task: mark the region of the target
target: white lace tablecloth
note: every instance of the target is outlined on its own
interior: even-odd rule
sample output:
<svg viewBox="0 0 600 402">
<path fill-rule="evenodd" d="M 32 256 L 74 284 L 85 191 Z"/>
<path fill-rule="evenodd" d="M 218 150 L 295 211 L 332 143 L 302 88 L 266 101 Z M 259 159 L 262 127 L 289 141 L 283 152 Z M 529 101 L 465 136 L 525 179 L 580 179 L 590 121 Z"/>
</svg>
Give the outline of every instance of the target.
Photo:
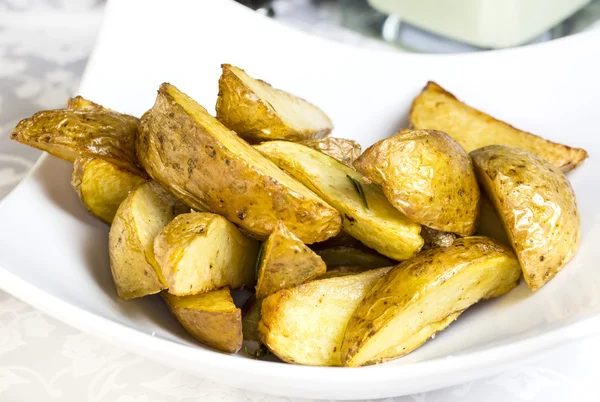
<svg viewBox="0 0 600 402">
<path fill-rule="evenodd" d="M 73 329 L 0 291 L 0 401 L 129 402 L 216 401 L 290 401 L 290 399 L 238 390 L 212 383 L 146 360 Z M 101 20 L 103 4 L 96 0 L 0 0 L 0 200 L 23 178 L 40 153 L 10 141 L 7 136 L 18 120 L 42 109 L 61 107 L 66 99 L 75 92 Z M 455 401 L 480 402 L 532 401 L 537 402 L 568 401 L 600 401 L 600 336 L 567 345 L 502 375 L 434 392 L 390 399 L 386 402 L 451 402 Z"/>
</svg>

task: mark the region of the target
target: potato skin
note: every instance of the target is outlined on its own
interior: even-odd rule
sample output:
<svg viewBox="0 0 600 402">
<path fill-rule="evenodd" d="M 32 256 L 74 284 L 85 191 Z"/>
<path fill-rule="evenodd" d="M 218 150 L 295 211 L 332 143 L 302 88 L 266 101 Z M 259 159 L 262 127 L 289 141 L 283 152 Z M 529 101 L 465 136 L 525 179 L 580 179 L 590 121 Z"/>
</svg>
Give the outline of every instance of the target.
<svg viewBox="0 0 600 402">
<path fill-rule="evenodd" d="M 475 176 L 471 159 L 461 146 L 445 133 L 433 130 L 403 130 L 393 136 L 378 142 L 367 149 L 354 163 L 355 168 L 373 182 L 381 186 L 388 200 L 399 210 L 413 221 L 437 230 L 456 233 L 463 236 L 471 235 L 475 232 L 479 209 L 480 193 Z"/>
<path fill-rule="evenodd" d="M 137 135 L 139 120 L 135 117 L 115 112 L 104 108 L 88 108 L 79 109 L 64 109 L 41 111 L 19 122 L 11 134 L 11 139 L 47 152 L 53 155 L 71 162 L 80 156 L 101 158 L 120 167 L 141 175 L 145 174 L 138 164 L 135 152 L 135 140 Z"/>
<path fill-rule="evenodd" d="M 104 160 L 96 158 L 79 157 L 75 161 L 71 180 L 71 184 L 84 206 L 95 216 L 100 219 L 109 224 L 111 223 L 121 202 L 126 198 L 129 192 L 147 181 L 143 177 L 120 168 Z"/>
<path fill-rule="evenodd" d="M 185 296 L 208 292 L 225 287 L 236 289 L 245 286 L 254 286 L 255 264 L 259 247 L 258 242 L 243 235 L 236 226 L 219 215 L 201 212 L 191 212 L 178 215 L 161 230 L 154 240 L 154 252 L 156 260 L 168 285 L 168 292 L 178 296 Z"/>
<path fill-rule="evenodd" d="M 501 219 L 508 234 L 509 238 L 522 267 L 525 279 L 531 290 L 535 291 L 554 277 L 571 259 L 578 249 L 580 237 L 580 218 L 574 192 L 568 180 L 560 170 L 536 155 L 518 148 L 500 145 L 491 145 L 472 152 L 477 177 Z"/>
<path fill-rule="evenodd" d="M 300 143 L 328 155 L 349 167 L 354 168 L 353 163 L 361 154 L 362 150 L 360 145 L 357 141 L 342 138 L 329 137 L 325 138 L 300 141 Z"/>
<path fill-rule="evenodd" d="M 583 149 L 552 142 L 533 134 L 518 129 L 485 113 L 471 107 L 463 103 L 439 85 L 430 81 L 413 102 L 409 116 L 411 126 L 416 129 L 432 129 L 444 131 L 460 144 L 467 153 L 488 145 L 500 144 L 518 147 L 533 153 L 546 160 L 558 167 L 564 172 L 570 171 L 578 166 L 588 157 L 588 153 Z"/>
<path fill-rule="evenodd" d="M 131 192 L 119 207 L 112 223 L 109 234 L 109 252 L 111 269 L 118 296 L 124 299 L 129 299 L 157 293 L 166 288 L 166 283 L 160 272 L 160 268 L 154 258 L 153 247 L 154 238 L 162 228 L 181 211 L 182 205 L 157 184 L 152 181 L 139 186 Z"/>
<path fill-rule="evenodd" d="M 309 139 L 326 137 L 333 127 L 328 117 L 315 106 L 306 101 L 284 91 L 272 87 L 266 82 L 252 78 L 243 70 L 228 64 L 222 64 L 222 76 L 219 79 L 219 93 L 216 105 L 216 115 L 218 120 L 250 143 L 256 143 L 269 140 L 276 140 L 299 141 Z M 321 127 L 305 128 L 295 127 L 285 120 L 273 105 L 254 91 L 245 81 L 253 82 L 264 90 L 272 93 L 288 102 L 295 104 L 295 112 L 302 108 L 301 113 L 308 113 L 305 118 L 309 121 L 315 116 L 324 123 Z"/>
<path fill-rule="evenodd" d="M 359 173 L 328 156 L 301 144 L 284 141 L 268 141 L 255 146 L 262 154 L 270 158 L 281 168 L 299 180 L 339 211 L 343 218 L 343 230 L 367 246 L 394 260 L 404 260 L 412 257 L 423 247 L 423 240 L 420 235 L 421 226 L 409 219 L 395 208 L 391 204 L 377 185 L 369 182 Z M 357 185 L 363 191 L 364 199 L 357 189 Z"/>
<path fill-rule="evenodd" d="M 263 298 L 281 289 L 293 287 L 322 275 L 326 272 L 325 262 L 290 231 L 281 221 L 265 242 L 258 270 L 258 275 L 256 287 L 256 298 Z"/>
<path fill-rule="evenodd" d="M 245 232 L 259 239 L 266 239 L 281 219 L 306 244 L 328 239 L 340 232 L 341 220 L 339 213 L 299 183 L 283 173 L 273 164 L 207 113 L 201 106 L 169 84 L 162 84 L 154 107 L 143 116 L 137 143 L 138 158 L 150 176 L 194 209 L 216 213 L 225 217 L 242 228 Z M 234 145 L 239 152 L 231 150 Z"/>
<path fill-rule="evenodd" d="M 340 349 L 347 323 L 354 310 L 376 280 L 385 275 L 392 267 L 387 267 L 359 273 L 311 281 L 290 289 L 284 289 L 269 296 L 263 300 L 258 330 L 261 341 L 279 358 L 288 363 L 318 366 L 342 366 Z"/>
<path fill-rule="evenodd" d="M 421 345 L 437 331 L 442 330 L 453 321 L 467 308 L 480 300 L 500 296 L 517 286 L 520 275 L 519 263 L 511 250 L 489 238 L 481 237 L 467 237 L 456 240 L 452 246 L 432 249 L 421 253 L 413 259 L 401 263 L 374 284 L 357 307 L 348 323 L 343 342 L 341 354 L 343 363 L 348 366 L 359 366 L 386 361 L 409 353 Z"/>
<path fill-rule="evenodd" d="M 199 341 L 225 353 L 235 353 L 240 350 L 243 342 L 241 309 L 236 308 L 228 288 L 198 295 L 179 297 L 165 292 L 161 293 L 169 308 L 172 313 L 189 334 Z"/>
</svg>

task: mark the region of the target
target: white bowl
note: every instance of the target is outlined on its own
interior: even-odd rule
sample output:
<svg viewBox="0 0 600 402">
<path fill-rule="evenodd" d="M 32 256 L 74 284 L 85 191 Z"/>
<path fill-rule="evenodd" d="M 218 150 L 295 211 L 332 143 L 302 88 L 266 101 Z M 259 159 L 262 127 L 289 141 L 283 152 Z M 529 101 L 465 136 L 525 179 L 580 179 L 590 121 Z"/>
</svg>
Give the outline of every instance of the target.
<svg viewBox="0 0 600 402">
<path fill-rule="evenodd" d="M 436 56 L 362 50 L 326 41 L 289 29 L 231 2 L 118 0 L 109 3 L 103 30 L 81 86 L 81 94 L 112 108 L 139 115 L 153 104 L 158 84 L 168 80 L 209 108 L 215 103 L 220 62 L 240 65 L 252 74 L 317 103 L 330 115 L 336 125 L 334 135 L 357 139 L 365 146 L 405 125 L 410 102 L 428 80 L 435 80 L 469 103 L 526 130 L 588 150 L 591 158 L 569 175 L 578 197 L 583 222 L 580 252 L 558 276 L 534 295 L 523 284 L 502 298 L 473 307 L 453 325 L 417 351 L 393 362 L 359 369 L 306 367 L 252 360 L 241 353 L 232 357 L 194 343 L 168 314 L 158 297 L 123 302 L 116 297 L 110 274 L 107 250 L 108 227 L 87 214 L 69 185 L 71 164 L 52 157 L 43 158 L 25 181 L 0 204 L 0 286 L 21 299 L 78 328 L 150 358 L 218 382 L 252 390 L 296 397 L 352 399 L 385 397 L 420 392 L 490 375 L 537 353 L 599 328 L 600 301 L 600 246 L 599 182 L 600 152 L 597 118 L 600 101 L 600 60 L 594 52 L 600 42 L 600 30 L 541 45 L 505 51 L 460 55 Z"/>
</svg>

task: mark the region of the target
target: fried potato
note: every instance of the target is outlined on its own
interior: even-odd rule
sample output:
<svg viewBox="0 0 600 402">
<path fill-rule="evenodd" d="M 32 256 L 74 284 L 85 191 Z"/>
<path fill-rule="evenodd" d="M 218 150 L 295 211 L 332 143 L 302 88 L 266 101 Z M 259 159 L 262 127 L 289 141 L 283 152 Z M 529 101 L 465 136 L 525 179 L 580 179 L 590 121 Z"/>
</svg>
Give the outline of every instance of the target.
<svg viewBox="0 0 600 402">
<path fill-rule="evenodd" d="M 359 247 L 338 246 L 324 249 L 316 250 L 316 252 L 323 260 L 328 267 L 351 266 L 361 267 L 365 270 L 393 265 L 396 263 L 376 252 L 363 246 Z"/>
<path fill-rule="evenodd" d="M 440 130 L 447 133 L 455 140 L 468 152 L 487 145 L 500 144 L 518 147 L 533 153 L 553 164 L 565 172 L 573 169 L 583 162 L 588 156 L 587 152 L 583 149 L 570 147 L 562 144 L 552 142 L 533 134 L 520 130 L 490 116 L 461 102 L 453 95 L 434 82 L 429 82 L 420 94 L 414 99 L 409 118 L 411 126 L 416 129 Z"/>
<path fill-rule="evenodd" d="M 109 234 L 109 251 L 111 270 L 119 297 L 129 299 L 157 293 L 166 288 L 167 284 L 155 259 L 153 248 L 154 239 L 161 229 L 177 215 L 185 210 L 184 206 L 153 181 L 139 186 L 130 192 L 126 199 L 120 205 L 113 220 Z"/>
<path fill-rule="evenodd" d="M 568 180 L 559 169 L 534 154 L 518 148 L 493 144 L 472 152 L 477 177 L 501 219 L 508 234 L 512 245 L 522 267 L 525 279 L 531 290 L 535 291 L 554 277 L 571 259 L 578 249 L 580 236 L 580 220 L 575 195 Z"/>
<path fill-rule="evenodd" d="M 466 309 L 481 300 L 500 296 L 516 286 L 520 276 L 519 264 L 512 251 L 491 239 L 483 237 L 468 237 L 456 240 L 452 246 L 428 250 L 396 267 L 374 284 L 357 307 L 348 323 L 341 349 L 341 361 L 348 366 L 360 366 L 387 361 L 409 353 L 421 345 L 436 332 L 444 329 Z"/>
<path fill-rule="evenodd" d="M 403 130 L 393 136 L 378 142 L 367 149 L 354 163 L 356 170 L 375 183 L 381 186 L 385 195 L 392 205 L 413 221 L 437 230 L 456 233 L 463 236 L 474 234 L 478 217 L 480 194 L 471 159 L 461 147 L 444 132 L 432 130 Z"/>
<path fill-rule="evenodd" d="M 140 176 L 129 171 L 122 169 L 111 163 L 101 159 L 93 158 L 80 157 L 75 160 L 74 165 L 71 182 L 72 186 L 76 192 L 84 206 L 94 215 L 110 225 L 121 202 L 125 199 L 131 190 L 147 181 Z"/>
<path fill-rule="evenodd" d="M 256 298 L 263 298 L 272 293 L 285 288 L 293 287 L 324 274 L 326 270 L 326 266 L 322 259 L 309 248 L 281 222 L 280 222 L 264 244 L 257 275 Z"/>
<path fill-rule="evenodd" d="M 222 74 L 219 80 L 219 93 L 216 105 L 217 119 L 240 136 L 250 142 L 255 143 L 267 140 L 282 140 L 297 141 L 316 138 L 321 138 L 329 134 L 333 127 L 331 121 L 326 114 L 317 107 L 304 100 L 284 91 L 272 87 L 264 81 L 252 78 L 243 69 L 223 63 L 222 68 Z"/>
<path fill-rule="evenodd" d="M 73 162 L 80 156 L 103 159 L 117 166 L 144 176 L 143 170 L 139 167 L 135 153 L 135 140 L 138 130 L 139 119 L 134 117 L 99 107 L 86 107 L 75 109 L 62 109 L 43 111 L 37 113 L 30 117 L 19 122 L 11 134 L 11 139 L 32 147 L 40 149 L 60 158 Z M 81 107 L 84 99 L 71 102 Z"/>
<path fill-rule="evenodd" d="M 243 235 L 231 222 L 219 215 L 208 213 L 191 212 L 177 216 L 161 230 L 154 240 L 154 255 L 168 286 L 168 293 L 179 296 L 193 295 L 207 292 L 224 287 L 237 288 L 254 285 L 255 267 L 259 246 L 258 242 Z"/>
<path fill-rule="evenodd" d="M 261 341 L 280 359 L 289 363 L 317 366 L 342 366 L 340 350 L 347 323 L 359 303 L 375 281 L 385 275 L 391 268 L 387 267 L 364 272 L 359 274 L 342 276 L 308 282 L 297 287 L 279 291 L 265 298 L 262 305 L 262 317 L 258 325 L 258 330 Z"/>
<path fill-rule="evenodd" d="M 241 309 L 236 308 L 228 288 L 197 295 L 180 297 L 165 292 L 161 293 L 169 308 L 172 313 L 189 334 L 197 340 L 214 348 L 227 353 L 235 353 L 240 350 L 243 342 Z"/>
<path fill-rule="evenodd" d="M 353 168 L 353 162 L 360 156 L 362 152 L 360 144 L 355 141 L 342 138 L 328 137 L 326 138 L 300 141 L 300 143 L 328 155 L 349 167 Z"/>
<path fill-rule="evenodd" d="M 420 225 L 413 222 L 392 206 L 377 185 L 365 182 L 360 174 L 332 158 L 308 147 L 296 143 L 281 141 L 269 141 L 256 146 L 259 151 L 271 159 L 279 166 L 311 189 L 342 214 L 344 230 L 367 246 L 392 259 L 403 260 L 413 256 L 423 247 L 423 240 L 420 236 Z"/>
<path fill-rule="evenodd" d="M 301 184 L 283 172 L 274 164 L 225 127 L 193 100 L 169 84 L 162 84 L 154 107 L 142 117 L 137 146 L 138 158 L 151 177 L 196 210 L 212 212 L 222 215 L 256 238 L 266 239 L 275 228 L 280 220 L 306 244 L 323 241 L 337 234 L 341 226 L 340 214 Z"/>
<path fill-rule="evenodd" d="M 243 339 L 246 340 L 255 341 L 259 342 L 260 340 L 258 333 L 258 324 L 261 318 L 261 313 L 262 303 L 263 299 L 259 299 L 252 295 L 246 302 L 242 308 L 242 323 Z"/>
</svg>

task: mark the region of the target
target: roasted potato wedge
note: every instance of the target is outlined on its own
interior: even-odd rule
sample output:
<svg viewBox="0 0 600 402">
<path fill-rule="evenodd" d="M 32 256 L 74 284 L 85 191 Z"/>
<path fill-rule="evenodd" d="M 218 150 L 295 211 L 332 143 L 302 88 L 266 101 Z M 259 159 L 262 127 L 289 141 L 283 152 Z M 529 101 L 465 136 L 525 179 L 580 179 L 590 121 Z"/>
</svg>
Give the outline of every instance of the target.
<svg viewBox="0 0 600 402">
<path fill-rule="evenodd" d="M 322 275 L 326 272 L 326 266 L 322 259 L 309 248 L 282 223 L 280 222 L 264 244 L 257 275 L 256 298 L 263 298 L 279 290 L 295 286 Z"/>
<path fill-rule="evenodd" d="M 397 266 L 374 284 L 359 304 L 348 322 L 341 349 L 341 359 L 345 366 L 360 366 L 387 361 L 409 353 L 421 345 L 436 332 L 445 328 L 464 310 L 481 300 L 500 296 L 516 286 L 520 276 L 519 264 L 511 250 L 489 238 L 481 237 L 469 237 L 456 240 L 452 246 L 432 249 L 421 253 L 416 257 Z"/>
<path fill-rule="evenodd" d="M 263 299 L 259 299 L 252 295 L 246 302 L 242 308 L 242 321 L 243 339 L 246 340 L 256 341 L 259 342 L 260 340 L 258 333 L 258 324 L 261 318 L 261 313 L 262 303 Z"/>
<path fill-rule="evenodd" d="M 166 288 L 167 283 L 154 256 L 153 247 L 154 240 L 162 228 L 181 212 L 185 210 L 184 206 L 154 182 L 148 182 L 133 189 L 119 207 L 113 220 L 109 234 L 109 252 L 112 275 L 119 297 L 129 299 L 157 293 Z"/>
<path fill-rule="evenodd" d="M 455 140 L 468 152 L 488 145 L 499 144 L 512 146 L 527 150 L 546 160 L 564 172 L 574 169 L 586 159 L 588 155 L 584 149 L 570 147 L 562 144 L 552 142 L 533 134 L 520 130 L 490 116 L 461 102 L 453 95 L 434 82 L 429 82 L 413 102 L 409 117 L 411 126 L 416 129 L 440 130 L 447 133 Z"/>
<path fill-rule="evenodd" d="M 101 159 L 80 157 L 75 160 L 74 165 L 71 182 L 72 186 L 76 192 L 84 206 L 94 215 L 110 225 L 121 202 L 125 199 L 131 190 L 147 181 L 140 176 L 118 167 L 111 163 Z"/>
<path fill-rule="evenodd" d="M 154 240 L 154 255 L 168 286 L 168 292 L 179 297 L 203 293 L 224 287 L 237 288 L 254 285 L 255 265 L 259 248 L 258 242 L 243 235 L 231 222 L 219 215 L 208 213 L 192 212 L 177 216 L 161 230 Z"/>
<path fill-rule="evenodd" d="M 365 270 L 395 265 L 395 262 L 376 252 L 363 246 L 359 247 L 338 246 L 325 249 L 317 250 L 315 251 L 323 260 L 328 267 L 351 266 L 361 267 Z"/>
<path fill-rule="evenodd" d="M 349 167 L 353 168 L 353 163 L 361 154 L 362 150 L 360 145 L 357 141 L 342 138 L 328 137 L 326 138 L 300 141 L 300 143 L 328 155 Z"/>
<path fill-rule="evenodd" d="M 179 297 L 166 292 L 161 293 L 171 312 L 186 330 L 191 335 L 197 340 L 218 350 L 228 353 L 235 353 L 240 350 L 243 342 L 241 309 L 236 308 L 228 288 L 197 295 Z"/>
<path fill-rule="evenodd" d="M 569 182 L 560 170 L 536 155 L 518 148 L 500 145 L 491 145 L 472 152 L 477 177 L 503 223 L 515 252 L 522 267 L 525 279 L 531 290 L 535 291 L 554 277 L 571 259 L 578 249 L 580 236 L 580 220 L 575 195 Z"/>
<path fill-rule="evenodd" d="M 250 142 L 255 143 L 268 140 L 282 140 L 297 141 L 324 137 L 332 130 L 333 126 L 327 115 L 317 107 L 304 100 L 284 91 L 272 87 L 264 81 L 252 78 L 243 69 L 223 63 L 222 68 L 222 74 L 219 80 L 219 93 L 216 105 L 216 111 L 217 119 L 240 136 Z"/>
<path fill-rule="evenodd" d="M 138 130 L 139 119 L 104 108 L 88 107 L 42 111 L 20 122 L 11 133 L 11 139 L 32 147 L 40 149 L 60 158 L 73 162 L 80 156 L 103 159 L 117 166 L 144 176 L 143 170 L 139 167 L 135 153 L 135 140 Z"/>
<path fill-rule="evenodd" d="M 494 208 L 494 207 L 487 197 L 483 194 L 481 198 L 480 217 L 477 230 L 475 235 L 491 237 L 502 244 L 510 247 L 511 245 L 508 235 L 500 218 Z"/>
<path fill-rule="evenodd" d="M 261 341 L 280 359 L 289 363 L 317 366 L 342 366 L 340 350 L 347 323 L 357 306 L 373 284 L 392 268 L 387 267 L 361 273 L 311 281 L 294 288 L 284 289 L 269 296 L 263 300 L 261 313 L 262 317 L 258 325 L 258 330 Z"/>
<path fill-rule="evenodd" d="M 367 246 L 392 259 L 403 260 L 413 256 L 423 247 L 423 240 L 419 234 L 421 229 L 419 224 L 414 223 L 391 205 L 377 185 L 364 182 L 362 175 L 331 157 L 303 145 L 291 142 L 279 141 L 269 141 L 256 146 L 259 151 L 272 160 L 281 168 L 296 178 L 316 193 L 342 214 L 344 230 Z"/>
<path fill-rule="evenodd" d="M 413 221 L 437 230 L 455 233 L 466 236 L 474 233 L 478 216 L 480 194 L 471 159 L 461 146 L 445 133 L 433 130 L 403 130 L 395 135 L 376 143 L 367 149 L 354 163 L 356 170 L 375 183 L 381 186 L 385 195 L 392 205 Z"/>
<path fill-rule="evenodd" d="M 280 220 L 306 244 L 323 241 L 337 234 L 341 226 L 340 214 L 301 184 L 283 172 L 274 164 L 221 124 L 196 102 L 170 84 L 162 84 L 154 107 L 143 116 L 137 143 L 138 158 L 151 177 L 196 210 L 213 212 L 225 217 L 256 238 L 266 239 L 275 228 Z"/>
</svg>

